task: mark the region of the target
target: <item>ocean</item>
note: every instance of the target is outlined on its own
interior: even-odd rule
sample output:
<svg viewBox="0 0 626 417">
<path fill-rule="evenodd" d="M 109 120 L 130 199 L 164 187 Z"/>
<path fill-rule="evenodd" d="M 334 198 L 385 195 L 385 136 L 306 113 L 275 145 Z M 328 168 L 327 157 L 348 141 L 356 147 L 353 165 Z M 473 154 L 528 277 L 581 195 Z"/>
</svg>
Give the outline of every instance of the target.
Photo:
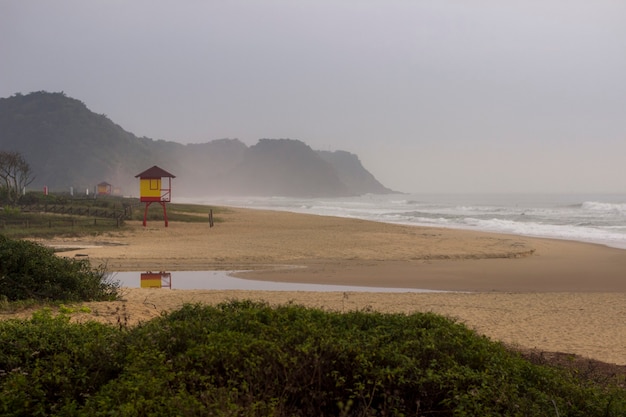
<svg viewBox="0 0 626 417">
<path fill-rule="evenodd" d="M 239 197 L 177 198 L 173 202 L 265 209 L 364 219 L 396 224 L 430 226 L 493 232 L 536 237 L 561 239 L 595 243 L 618 248 L 626 249 L 626 194 L 390 194 L 340 198 Z"/>
</svg>

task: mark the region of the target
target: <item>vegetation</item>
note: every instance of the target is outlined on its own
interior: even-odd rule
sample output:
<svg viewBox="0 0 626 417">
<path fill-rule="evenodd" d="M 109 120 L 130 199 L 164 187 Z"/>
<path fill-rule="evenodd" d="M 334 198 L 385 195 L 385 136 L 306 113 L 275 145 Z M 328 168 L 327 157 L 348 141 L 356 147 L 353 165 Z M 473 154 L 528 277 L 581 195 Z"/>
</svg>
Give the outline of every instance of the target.
<svg viewBox="0 0 626 417">
<path fill-rule="evenodd" d="M 263 416 L 369 416 L 380 415 L 459 416 L 623 416 L 626 412 L 626 392 L 620 389 L 594 386 L 557 369 L 533 364 L 452 321 L 433 314 L 384 314 L 369 312 L 335 313 L 289 305 L 275 308 L 248 301 L 232 302 L 213 307 L 192 304 L 133 328 L 93 323 L 72 324 L 67 313 L 54 317 L 47 310 L 39 311 L 31 320 L 11 320 L 0 323 L 0 414 L 7 416 L 37 415 L 48 416 L 168 416 L 172 415 Z"/>
<path fill-rule="evenodd" d="M 0 151 L 0 200 L 6 200 L 9 204 L 14 205 L 17 203 L 23 191 L 34 179 L 30 166 L 21 154 L 17 152 Z"/>
<path fill-rule="evenodd" d="M 219 214 L 228 212 L 229 208 L 212 207 L 203 205 L 187 204 L 167 204 L 167 216 L 170 221 L 191 222 L 208 222 L 208 213 L 212 210 L 214 214 Z M 149 208 L 147 217 L 148 221 L 163 221 L 163 208 L 158 204 L 152 204 Z M 143 220 L 145 204 L 140 204 L 133 210 L 132 220 Z M 214 217 L 214 222 L 218 223 L 223 221 L 218 217 Z"/>
<path fill-rule="evenodd" d="M 104 268 L 92 269 L 88 261 L 63 258 L 54 255 L 53 251 L 39 244 L 23 240 L 16 240 L 0 235 L 0 300 L 5 301 L 27 300 L 54 301 L 113 300 L 117 298 L 118 284 L 109 280 Z"/>
<path fill-rule="evenodd" d="M 36 192 L 29 192 L 20 198 L 17 206 L 11 206 L 7 205 L 0 209 L 0 232 L 7 236 L 15 238 L 32 237 L 73 236 L 88 234 L 94 235 L 123 227 L 126 219 L 131 211 L 131 202 L 121 198 L 105 198 L 95 199 L 73 198 L 68 195 L 46 195 Z"/>
<path fill-rule="evenodd" d="M 136 198 L 130 198 L 114 196 L 99 196 L 95 198 L 74 197 L 68 194 L 53 194 L 45 195 L 40 192 L 29 192 L 20 198 L 18 206 L 6 206 L 0 209 L 0 232 L 6 236 L 14 238 L 66 236 L 95 235 L 123 229 L 127 220 L 143 221 L 145 205 Z M 216 215 L 226 212 L 226 208 L 209 207 L 202 205 L 168 203 L 167 212 L 169 221 L 194 222 L 207 222 L 210 210 Z M 152 204 L 149 208 L 147 217 L 148 221 L 163 221 L 163 210 L 159 204 Z M 213 222 L 218 223 L 223 220 L 215 216 Z"/>
</svg>

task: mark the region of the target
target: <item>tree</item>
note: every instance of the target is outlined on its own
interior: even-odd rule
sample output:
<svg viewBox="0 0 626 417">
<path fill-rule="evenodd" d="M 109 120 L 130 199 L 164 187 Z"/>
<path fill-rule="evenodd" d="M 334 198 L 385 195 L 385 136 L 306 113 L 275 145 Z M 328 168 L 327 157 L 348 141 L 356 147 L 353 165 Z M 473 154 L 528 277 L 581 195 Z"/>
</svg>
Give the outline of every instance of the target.
<svg viewBox="0 0 626 417">
<path fill-rule="evenodd" d="M 32 173 L 30 166 L 21 154 L 17 152 L 5 151 L 0 151 L 0 186 L 9 204 L 13 205 L 17 203 L 23 190 L 35 179 Z"/>
</svg>

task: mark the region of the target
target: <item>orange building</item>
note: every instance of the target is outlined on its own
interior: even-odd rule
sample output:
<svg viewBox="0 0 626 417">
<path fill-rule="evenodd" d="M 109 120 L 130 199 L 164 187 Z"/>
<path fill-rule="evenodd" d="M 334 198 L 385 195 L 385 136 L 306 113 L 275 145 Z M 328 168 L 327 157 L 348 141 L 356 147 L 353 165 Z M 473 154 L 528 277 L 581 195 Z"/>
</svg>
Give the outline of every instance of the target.
<svg viewBox="0 0 626 417">
<path fill-rule="evenodd" d="M 111 195 L 112 185 L 107 182 L 102 182 L 98 184 L 97 185 L 97 194 L 100 195 Z"/>
</svg>

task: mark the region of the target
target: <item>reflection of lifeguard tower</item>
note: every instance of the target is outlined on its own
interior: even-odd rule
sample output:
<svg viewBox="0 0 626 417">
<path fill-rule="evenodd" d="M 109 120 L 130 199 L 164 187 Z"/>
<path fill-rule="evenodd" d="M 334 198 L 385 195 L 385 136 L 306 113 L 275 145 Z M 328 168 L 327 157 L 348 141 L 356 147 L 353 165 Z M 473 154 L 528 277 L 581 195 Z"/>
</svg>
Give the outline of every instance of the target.
<svg viewBox="0 0 626 417">
<path fill-rule="evenodd" d="M 165 227 L 167 227 L 168 223 L 166 209 L 166 203 L 171 201 L 171 179 L 176 177 L 155 165 L 147 170 L 135 176 L 140 178 L 140 201 L 146 203 L 143 222 L 143 226 L 146 226 L 146 222 L 148 207 L 155 202 L 160 204 L 163 208 Z"/>
<path fill-rule="evenodd" d="M 97 195 L 111 195 L 112 185 L 106 182 L 102 182 L 98 184 L 97 185 Z"/>
<path fill-rule="evenodd" d="M 150 272 L 141 273 L 140 282 L 140 288 L 171 288 L 171 273 L 161 272 L 156 273 Z"/>
</svg>

